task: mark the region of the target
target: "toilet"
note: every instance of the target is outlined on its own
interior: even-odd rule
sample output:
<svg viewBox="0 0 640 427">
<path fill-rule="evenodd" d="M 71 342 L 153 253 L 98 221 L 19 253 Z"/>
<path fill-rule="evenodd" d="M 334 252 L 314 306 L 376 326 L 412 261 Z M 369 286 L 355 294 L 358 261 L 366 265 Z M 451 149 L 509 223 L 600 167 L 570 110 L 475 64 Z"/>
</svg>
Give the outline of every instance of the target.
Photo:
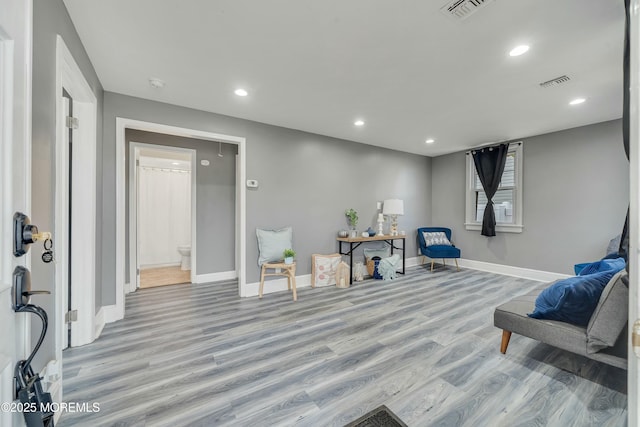
<svg viewBox="0 0 640 427">
<path fill-rule="evenodd" d="M 190 245 L 184 245 L 182 246 L 178 246 L 177 249 L 181 256 L 181 270 L 190 270 L 191 268 L 191 249 Z"/>
</svg>

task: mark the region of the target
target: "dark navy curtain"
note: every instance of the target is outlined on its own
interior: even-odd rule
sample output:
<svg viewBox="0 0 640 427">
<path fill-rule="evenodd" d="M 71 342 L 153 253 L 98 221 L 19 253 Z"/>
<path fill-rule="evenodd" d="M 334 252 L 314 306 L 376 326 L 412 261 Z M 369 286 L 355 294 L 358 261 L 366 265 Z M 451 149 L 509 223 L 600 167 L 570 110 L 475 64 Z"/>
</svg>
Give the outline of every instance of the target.
<svg viewBox="0 0 640 427">
<path fill-rule="evenodd" d="M 505 166 L 509 144 L 502 144 L 498 146 L 481 149 L 472 152 L 474 164 L 488 201 L 484 211 L 481 235 L 486 236 L 495 236 L 495 228 L 496 224 L 492 198 L 495 194 L 499 186 Z"/>
<path fill-rule="evenodd" d="M 626 16 L 625 27 L 623 66 L 623 139 L 624 149 L 627 157 L 629 160 L 629 142 L 630 124 L 629 120 L 630 100 L 630 55 L 629 24 L 630 19 L 629 10 L 629 0 L 625 0 L 625 12 Z M 618 255 L 622 257 L 626 260 L 628 259 L 628 252 L 629 240 L 628 233 L 629 209 L 628 209 L 621 237 Z"/>
</svg>

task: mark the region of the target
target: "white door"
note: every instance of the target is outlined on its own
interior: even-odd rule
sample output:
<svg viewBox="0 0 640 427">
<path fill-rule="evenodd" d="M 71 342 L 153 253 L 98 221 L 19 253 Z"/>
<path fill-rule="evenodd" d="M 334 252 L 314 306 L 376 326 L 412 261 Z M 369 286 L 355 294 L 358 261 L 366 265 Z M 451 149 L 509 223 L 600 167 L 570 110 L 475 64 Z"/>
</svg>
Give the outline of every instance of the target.
<svg viewBox="0 0 640 427">
<path fill-rule="evenodd" d="M 11 306 L 11 294 L 12 272 L 17 265 L 30 266 L 28 255 L 16 259 L 12 253 L 12 219 L 14 212 L 19 211 L 30 214 L 31 111 L 31 30 L 32 12 L 30 0 L 0 0 L 0 326 L 0 402 L 13 402 L 13 368 L 19 360 L 25 359 L 30 350 L 28 314 L 15 314 Z M 0 426 L 23 425 L 22 415 L 0 410 Z"/>
</svg>

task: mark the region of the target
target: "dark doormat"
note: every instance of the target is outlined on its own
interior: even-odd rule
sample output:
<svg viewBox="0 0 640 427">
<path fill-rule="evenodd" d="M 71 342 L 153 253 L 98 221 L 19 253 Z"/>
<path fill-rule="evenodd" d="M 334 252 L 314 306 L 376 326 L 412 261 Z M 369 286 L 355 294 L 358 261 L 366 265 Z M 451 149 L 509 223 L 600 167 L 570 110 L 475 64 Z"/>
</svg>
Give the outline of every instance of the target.
<svg viewBox="0 0 640 427">
<path fill-rule="evenodd" d="M 390 410 L 386 406 L 382 405 L 359 418 L 346 425 L 345 427 L 407 427 L 407 425 L 401 420 Z"/>
</svg>

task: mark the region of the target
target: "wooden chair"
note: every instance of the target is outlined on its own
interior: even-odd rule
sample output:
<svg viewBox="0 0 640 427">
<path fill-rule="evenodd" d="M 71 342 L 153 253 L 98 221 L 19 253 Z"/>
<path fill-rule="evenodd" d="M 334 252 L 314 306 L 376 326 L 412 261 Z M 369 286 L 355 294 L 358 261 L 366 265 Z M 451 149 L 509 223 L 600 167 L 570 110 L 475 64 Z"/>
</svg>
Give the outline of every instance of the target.
<svg viewBox="0 0 640 427">
<path fill-rule="evenodd" d="M 292 290 L 293 294 L 293 300 L 297 301 L 296 281 L 295 279 L 296 263 L 286 264 L 283 262 L 269 262 L 267 263 L 263 263 L 261 267 L 261 276 L 259 288 L 259 298 L 262 300 L 264 284 L 264 278 L 267 276 L 283 276 L 287 277 L 288 285 L 288 290 Z M 270 273 L 266 271 L 272 269 L 274 271 Z M 279 273 L 275 270 L 280 269 Z"/>
</svg>

